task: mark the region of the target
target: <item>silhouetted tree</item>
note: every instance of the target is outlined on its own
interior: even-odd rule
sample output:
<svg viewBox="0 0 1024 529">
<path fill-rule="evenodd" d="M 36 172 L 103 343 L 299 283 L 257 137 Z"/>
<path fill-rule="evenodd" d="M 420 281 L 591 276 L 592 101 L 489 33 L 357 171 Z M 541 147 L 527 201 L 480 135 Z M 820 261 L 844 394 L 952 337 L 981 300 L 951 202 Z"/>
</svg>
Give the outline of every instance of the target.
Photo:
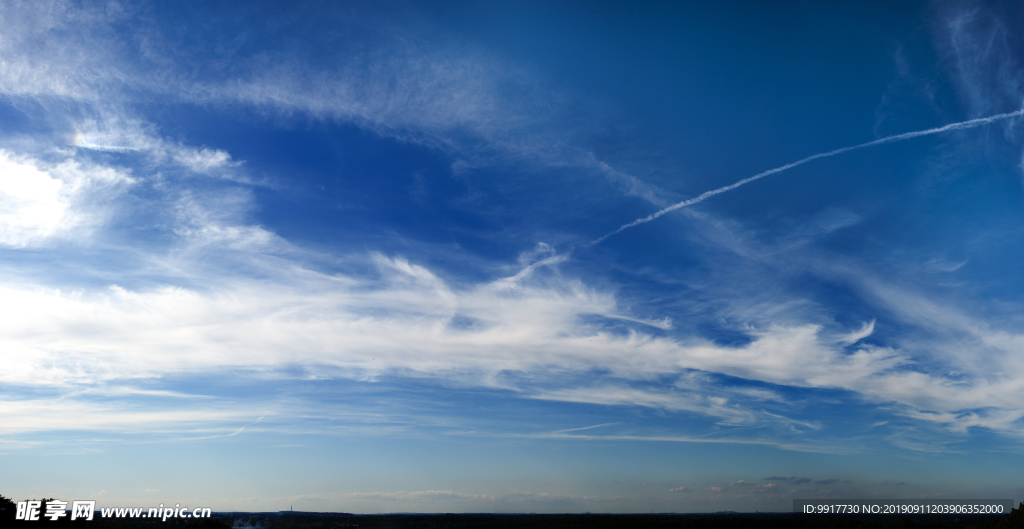
<svg viewBox="0 0 1024 529">
<path fill-rule="evenodd" d="M 1024 501 L 1022 501 L 1018 508 L 1011 509 L 1013 510 L 996 525 L 996 529 L 1024 529 Z"/>
<path fill-rule="evenodd" d="M 0 496 L 0 527 L 8 527 L 13 525 L 16 512 L 16 503 L 10 499 L 1 495 Z"/>
<path fill-rule="evenodd" d="M 45 517 L 47 510 L 47 506 L 49 502 L 54 500 L 54 498 L 44 498 L 41 500 L 41 504 L 39 512 L 39 521 L 50 521 L 51 518 Z"/>
<path fill-rule="evenodd" d="M 230 526 L 223 521 L 211 518 L 205 518 L 197 522 L 191 522 L 186 525 L 186 529 L 230 529 Z"/>
</svg>

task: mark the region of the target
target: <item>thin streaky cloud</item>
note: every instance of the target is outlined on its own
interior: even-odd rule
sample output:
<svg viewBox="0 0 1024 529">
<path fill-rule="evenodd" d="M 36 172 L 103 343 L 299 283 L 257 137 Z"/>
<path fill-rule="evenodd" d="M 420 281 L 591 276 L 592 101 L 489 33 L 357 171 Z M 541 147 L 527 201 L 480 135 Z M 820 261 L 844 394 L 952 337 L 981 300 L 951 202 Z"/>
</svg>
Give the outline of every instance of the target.
<svg viewBox="0 0 1024 529">
<path fill-rule="evenodd" d="M 245 431 L 248 427 L 256 424 L 261 422 L 265 418 L 266 414 L 264 414 L 251 423 L 242 426 L 233 432 L 227 434 L 221 435 L 216 435 L 200 437 L 184 438 L 182 440 L 190 441 L 193 440 L 202 440 L 225 437 L 232 437 L 237 435 Z"/>
<path fill-rule="evenodd" d="M 602 435 L 570 434 L 559 432 L 544 432 L 540 433 L 509 433 L 498 435 L 502 437 L 534 439 L 567 440 L 572 441 L 626 441 L 715 444 L 758 445 L 769 446 L 788 451 L 821 453 L 830 454 L 841 454 L 855 452 L 848 447 L 835 447 L 824 445 L 819 446 L 762 439 L 719 438 L 678 435 Z"/>
<path fill-rule="evenodd" d="M 620 423 L 604 423 L 590 426 L 575 428 L 564 429 L 557 431 L 562 433 L 567 432 L 580 431 L 587 430 L 609 426 L 617 425 Z"/>
<path fill-rule="evenodd" d="M 856 150 L 954 130 L 968 129 L 1003 120 L 1024 115 L 1024 108 L 1017 111 L 949 124 L 941 127 L 893 135 L 857 145 L 837 149 L 812 155 L 791 163 L 762 172 L 729 185 L 708 191 L 694 198 L 682 201 L 621 226 L 617 229 L 591 242 L 590 245 L 597 245 L 612 236 L 632 227 L 652 221 L 669 212 L 696 204 L 716 195 L 727 192 L 759 179 L 799 166 L 814 160 L 830 157 Z"/>
</svg>

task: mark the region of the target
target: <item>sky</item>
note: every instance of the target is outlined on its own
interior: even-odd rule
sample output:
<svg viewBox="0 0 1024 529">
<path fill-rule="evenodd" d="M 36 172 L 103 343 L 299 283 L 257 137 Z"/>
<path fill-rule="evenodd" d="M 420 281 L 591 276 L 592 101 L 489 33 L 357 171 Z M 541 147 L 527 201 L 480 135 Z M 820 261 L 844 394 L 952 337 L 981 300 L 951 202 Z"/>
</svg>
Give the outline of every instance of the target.
<svg viewBox="0 0 1024 529">
<path fill-rule="evenodd" d="M 798 498 L 1024 498 L 1024 273 L 1024 8 L 1013 2 L 317 2 L 153 2 L 8 0 L 0 6 L 0 495 L 96 501 L 106 507 L 175 504 L 225 511 L 460 512 L 644 512 L 787 511 Z"/>
</svg>

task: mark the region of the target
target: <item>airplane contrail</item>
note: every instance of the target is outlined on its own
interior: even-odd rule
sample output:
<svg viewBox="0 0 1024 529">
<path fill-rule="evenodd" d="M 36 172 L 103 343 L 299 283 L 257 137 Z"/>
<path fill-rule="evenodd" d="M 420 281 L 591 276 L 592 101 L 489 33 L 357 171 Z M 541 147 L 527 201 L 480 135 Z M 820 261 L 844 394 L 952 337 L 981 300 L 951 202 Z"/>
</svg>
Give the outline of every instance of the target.
<svg viewBox="0 0 1024 529">
<path fill-rule="evenodd" d="M 812 155 L 794 162 L 762 172 L 729 185 L 708 191 L 696 197 L 679 202 L 626 224 L 590 243 L 595 245 L 629 228 L 652 221 L 669 212 L 701 202 L 711 197 L 737 188 L 746 184 L 773 174 L 781 172 L 817 159 L 829 157 L 855 150 L 953 130 L 972 128 L 993 122 L 1019 116 L 1024 116 L 1024 108 L 1017 111 L 950 124 L 940 127 L 920 131 L 910 132 L 889 136 L 861 144 Z"/>
</svg>

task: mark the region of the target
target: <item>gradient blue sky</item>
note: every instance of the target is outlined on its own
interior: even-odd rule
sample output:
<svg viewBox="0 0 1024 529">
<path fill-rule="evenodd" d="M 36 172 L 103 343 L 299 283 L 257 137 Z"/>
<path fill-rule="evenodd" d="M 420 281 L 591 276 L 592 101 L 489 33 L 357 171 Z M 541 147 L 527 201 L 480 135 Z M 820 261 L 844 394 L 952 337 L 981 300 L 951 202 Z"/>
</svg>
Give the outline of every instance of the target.
<svg viewBox="0 0 1024 529">
<path fill-rule="evenodd" d="M 189 505 L 225 510 L 600 512 L 787 510 L 793 497 L 1023 497 L 1024 296 L 1024 122 L 1020 115 L 816 159 L 600 239 L 621 226 L 687 199 L 811 155 L 887 137 L 1020 110 L 1024 99 L 1024 11 L 1018 3 L 544 2 L 7 2 L 0 4 L 0 491 L 16 498 L 96 499 L 101 506 Z"/>
</svg>

